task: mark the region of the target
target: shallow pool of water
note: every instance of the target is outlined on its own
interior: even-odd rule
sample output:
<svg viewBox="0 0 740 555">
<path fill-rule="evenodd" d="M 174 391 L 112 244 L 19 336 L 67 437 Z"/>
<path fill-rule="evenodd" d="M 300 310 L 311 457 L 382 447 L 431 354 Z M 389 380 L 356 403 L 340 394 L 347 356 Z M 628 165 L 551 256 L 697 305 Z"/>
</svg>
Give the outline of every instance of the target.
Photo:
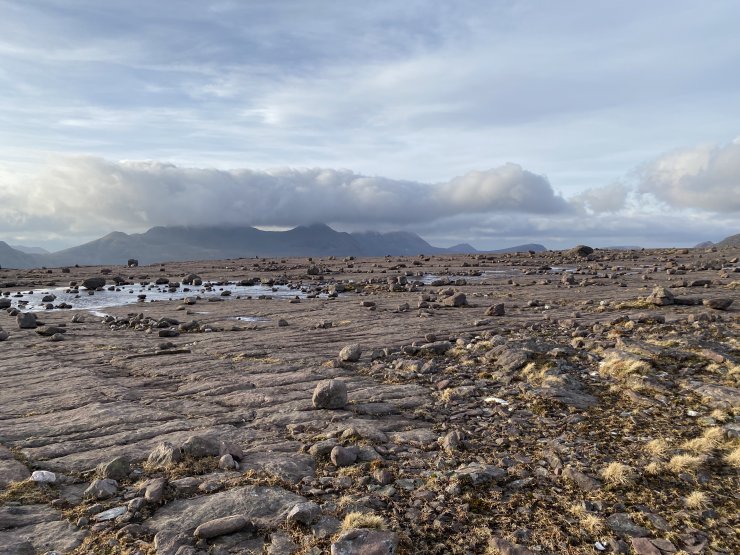
<svg viewBox="0 0 740 555">
<path fill-rule="evenodd" d="M 105 308 L 162 301 L 176 301 L 188 297 L 197 299 L 198 303 L 216 302 L 220 300 L 227 302 L 232 299 L 250 297 L 254 298 L 267 297 L 288 299 L 296 297 L 304 298 L 308 295 L 299 289 L 294 289 L 287 286 L 268 286 L 264 285 L 244 286 L 233 284 L 225 284 L 207 288 L 203 286 L 180 288 L 172 292 L 165 286 L 132 284 L 118 287 L 114 290 L 92 291 L 82 288 L 76 291 L 65 288 L 48 288 L 22 292 L 20 296 L 12 295 L 5 298 L 10 298 L 12 306 L 24 311 L 45 311 L 48 304 L 54 305 L 53 310 L 60 310 L 60 304 L 71 305 L 72 309 L 96 311 Z M 46 295 L 52 295 L 56 298 L 50 303 L 41 301 Z M 222 294 L 228 291 L 228 296 Z M 146 296 L 141 299 L 141 294 Z"/>
</svg>

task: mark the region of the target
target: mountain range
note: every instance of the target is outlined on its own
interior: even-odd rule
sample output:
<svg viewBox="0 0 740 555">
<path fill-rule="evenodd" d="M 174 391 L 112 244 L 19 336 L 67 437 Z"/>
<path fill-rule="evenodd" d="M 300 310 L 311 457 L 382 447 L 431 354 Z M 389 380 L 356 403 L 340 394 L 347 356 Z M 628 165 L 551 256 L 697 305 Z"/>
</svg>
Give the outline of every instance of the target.
<svg viewBox="0 0 740 555">
<path fill-rule="evenodd" d="M 544 246 L 537 244 L 526 244 L 494 251 L 479 251 L 466 243 L 447 248 L 434 247 L 416 234 L 408 232 L 339 232 L 324 224 L 314 224 L 283 231 L 266 231 L 246 226 L 222 226 L 194 227 L 184 226 L 154 227 L 143 233 L 133 234 L 114 232 L 84 244 L 52 253 L 24 252 L 0 241 L 0 267 L 9 268 L 57 267 L 62 266 L 124 264 L 131 258 L 138 260 L 141 265 L 158 262 L 258 257 L 349 256 L 371 256 L 458 253 L 497 253 L 547 250 Z"/>
<path fill-rule="evenodd" d="M 717 243 L 713 243 L 712 241 L 707 241 L 697 244 L 695 248 L 706 248 L 714 246 L 719 248 L 732 247 L 740 247 L 740 234 L 736 234 L 725 238 Z"/>
</svg>

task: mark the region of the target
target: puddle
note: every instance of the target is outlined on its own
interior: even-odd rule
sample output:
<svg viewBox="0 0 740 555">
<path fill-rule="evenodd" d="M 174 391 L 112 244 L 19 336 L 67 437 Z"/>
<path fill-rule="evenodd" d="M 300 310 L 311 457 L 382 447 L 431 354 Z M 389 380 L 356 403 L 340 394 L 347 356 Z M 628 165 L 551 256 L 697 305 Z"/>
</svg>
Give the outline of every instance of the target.
<svg viewBox="0 0 740 555">
<path fill-rule="evenodd" d="M 271 321 L 268 319 L 270 318 L 251 316 L 239 316 L 232 318 L 239 321 L 250 322 L 262 322 L 262 323 Z"/>
<path fill-rule="evenodd" d="M 10 295 L 11 305 L 25 311 L 33 312 L 69 309 L 95 311 L 106 308 L 162 301 L 175 301 L 184 299 L 185 297 L 196 298 L 201 302 L 227 301 L 237 298 L 264 298 L 291 299 L 295 297 L 306 298 L 307 292 L 283 285 L 277 286 L 258 285 L 248 286 L 229 284 L 180 288 L 172 292 L 165 286 L 134 284 L 118 286 L 113 290 L 93 291 L 81 288 L 77 292 L 66 287 L 39 289 Z M 53 305 L 53 309 L 46 309 L 47 304 Z M 48 302 L 50 294 L 55 298 Z M 103 312 L 94 315 L 107 316 Z M 47 302 L 42 301 L 46 296 Z"/>
</svg>

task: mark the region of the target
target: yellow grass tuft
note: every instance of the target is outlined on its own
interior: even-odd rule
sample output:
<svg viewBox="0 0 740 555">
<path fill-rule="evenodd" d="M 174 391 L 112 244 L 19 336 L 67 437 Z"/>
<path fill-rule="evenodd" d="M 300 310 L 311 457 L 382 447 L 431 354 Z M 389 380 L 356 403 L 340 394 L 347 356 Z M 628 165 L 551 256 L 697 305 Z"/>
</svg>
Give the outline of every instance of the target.
<svg viewBox="0 0 740 555">
<path fill-rule="evenodd" d="M 684 499 L 684 503 L 688 509 L 699 509 L 707 507 L 710 503 L 710 500 L 706 493 L 699 491 L 695 491 L 690 494 Z"/>
<path fill-rule="evenodd" d="M 619 379 L 623 379 L 638 374 L 644 374 L 650 371 L 651 367 L 648 363 L 634 356 L 620 353 L 609 353 L 599 366 L 599 371 L 601 375 L 608 376 Z"/>
<path fill-rule="evenodd" d="M 635 481 L 636 477 L 635 470 L 630 466 L 617 462 L 612 462 L 602 470 L 601 475 L 608 484 L 623 486 L 631 484 Z"/>
<path fill-rule="evenodd" d="M 694 472 L 706 461 L 706 457 L 702 455 L 697 455 L 682 454 L 673 456 L 667 464 L 667 469 L 676 474 L 684 472 Z"/>
<path fill-rule="evenodd" d="M 345 517 L 340 528 L 343 532 L 355 528 L 366 528 L 380 530 L 385 529 L 386 527 L 385 521 L 378 515 L 370 513 L 350 512 Z"/>
<path fill-rule="evenodd" d="M 702 436 L 684 442 L 681 447 L 686 450 L 698 454 L 709 454 L 716 448 L 720 446 L 724 439 L 724 433 L 720 427 L 713 427 L 705 430 Z"/>
<path fill-rule="evenodd" d="M 729 420 L 730 416 L 726 412 L 721 409 L 715 409 L 710 413 L 710 417 L 718 421 L 723 423 L 728 420 Z"/>
<path fill-rule="evenodd" d="M 660 475 L 663 470 L 663 465 L 659 462 L 654 461 L 645 466 L 645 472 L 650 475 Z"/>
<path fill-rule="evenodd" d="M 740 446 L 738 446 L 733 449 L 724 457 L 724 461 L 729 465 L 736 468 L 740 468 Z"/>
<path fill-rule="evenodd" d="M 663 457 L 667 453 L 670 448 L 669 442 L 663 438 L 657 438 L 650 441 L 645 444 L 645 450 L 651 455 L 655 457 Z"/>
<path fill-rule="evenodd" d="M 588 512 L 582 504 L 578 503 L 574 503 L 569 507 L 569 511 L 578 518 L 581 526 L 587 531 L 592 534 L 596 534 L 604 530 L 605 526 L 604 519 L 592 513 Z"/>
</svg>

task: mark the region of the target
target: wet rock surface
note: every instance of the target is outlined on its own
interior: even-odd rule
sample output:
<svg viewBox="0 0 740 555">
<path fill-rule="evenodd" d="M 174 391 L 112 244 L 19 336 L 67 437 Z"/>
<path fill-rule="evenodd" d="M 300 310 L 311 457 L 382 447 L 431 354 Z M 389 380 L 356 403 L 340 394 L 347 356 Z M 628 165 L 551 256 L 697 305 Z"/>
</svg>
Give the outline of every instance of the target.
<svg viewBox="0 0 740 555">
<path fill-rule="evenodd" d="M 604 251 L 582 247 L 564 252 L 357 259 L 263 259 L 106 268 L 115 278 L 102 280 L 99 267 L 0 272 L 0 299 L 24 300 L 23 291 L 86 282 L 93 289 L 147 281 L 174 291 L 200 284 L 276 284 L 293 287 L 300 298 L 240 294 L 200 296 L 106 308 L 104 314 L 58 308 L 30 314 L 6 303 L 0 306 L 0 331 L 4 328 L 0 372 L 0 553 L 354 553 L 671 553 L 734 553 L 740 549 L 736 531 L 740 428 L 737 250 L 686 250 Z"/>
</svg>

